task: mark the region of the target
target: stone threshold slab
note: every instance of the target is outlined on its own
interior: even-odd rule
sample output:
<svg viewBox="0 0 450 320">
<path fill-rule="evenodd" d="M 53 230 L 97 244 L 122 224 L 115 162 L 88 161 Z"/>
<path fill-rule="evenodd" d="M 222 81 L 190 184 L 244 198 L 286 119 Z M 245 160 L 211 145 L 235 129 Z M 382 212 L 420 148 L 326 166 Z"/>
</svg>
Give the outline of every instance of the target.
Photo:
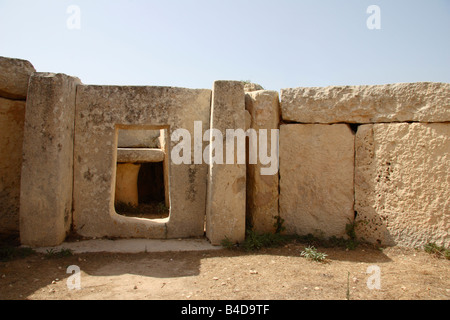
<svg viewBox="0 0 450 320">
<path fill-rule="evenodd" d="M 74 254 L 91 253 L 98 253 L 102 252 L 109 253 L 128 253 L 161 252 L 178 252 L 199 251 L 218 250 L 223 248 L 220 246 L 213 246 L 205 239 L 181 239 L 165 240 L 143 239 L 129 239 L 113 240 L 97 239 L 95 240 L 87 240 L 72 242 L 66 242 L 56 247 L 48 247 L 36 248 L 35 251 L 39 253 L 46 253 L 52 249 L 56 253 L 62 249 L 70 249 Z"/>
</svg>

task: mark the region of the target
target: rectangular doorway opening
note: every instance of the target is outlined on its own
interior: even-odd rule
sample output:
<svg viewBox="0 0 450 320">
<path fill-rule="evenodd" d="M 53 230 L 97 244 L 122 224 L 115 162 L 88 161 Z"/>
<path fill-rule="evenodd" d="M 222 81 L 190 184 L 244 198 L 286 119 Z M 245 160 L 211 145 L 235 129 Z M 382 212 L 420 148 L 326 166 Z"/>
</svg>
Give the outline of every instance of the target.
<svg viewBox="0 0 450 320">
<path fill-rule="evenodd" d="M 118 138 L 116 179 L 115 198 L 114 204 L 116 213 L 123 216 L 152 220 L 169 218 L 170 212 L 170 208 L 168 178 L 168 156 L 166 151 L 167 141 L 167 129 L 153 130 L 127 130 L 119 129 Z"/>
</svg>

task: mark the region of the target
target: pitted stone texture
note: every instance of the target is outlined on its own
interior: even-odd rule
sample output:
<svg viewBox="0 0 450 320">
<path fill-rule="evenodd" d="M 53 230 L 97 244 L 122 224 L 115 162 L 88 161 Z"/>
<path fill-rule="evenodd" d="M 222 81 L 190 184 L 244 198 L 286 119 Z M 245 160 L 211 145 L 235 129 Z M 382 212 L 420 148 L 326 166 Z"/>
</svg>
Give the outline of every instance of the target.
<svg viewBox="0 0 450 320">
<path fill-rule="evenodd" d="M 75 147 L 74 208 L 74 230 L 82 236 L 91 237 L 148 238 L 158 239 L 200 236 L 204 234 L 205 205 L 207 165 L 174 164 L 169 157 L 175 143 L 169 143 L 172 133 L 177 129 L 186 129 L 194 136 L 194 121 L 201 121 L 206 132 L 210 116 L 211 90 L 200 90 L 166 87 L 79 86 L 77 92 L 77 107 Z M 167 158 L 164 163 L 168 166 L 165 170 L 165 185 L 170 187 L 170 218 L 160 220 L 148 220 L 122 216 L 116 213 L 114 207 L 114 196 L 117 156 L 118 130 L 158 130 L 167 129 L 168 135 L 161 138 L 168 142 L 161 144 Z"/>
<path fill-rule="evenodd" d="M 233 242 L 241 242 L 245 240 L 246 185 L 246 164 L 226 164 L 222 164 L 210 163 L 208 181 L 208 190 L 206 214 L 206 234 L 208 238 L 213 245 L 220 245 L 222 240 L 226 238 Z M 214 85 L 212 101 L 211 120 L 211 128 L 220 130 L 224 138 L 224 148 L 225 150 L 226 130 L 231 129 L 245 129 L 245 96 L 243 84 L 237 81 L 216 81 Z M 226 159 L 226 155 L 224 151 L 224 159 Z"/>
<path fill-rule="evenodd" d="M 0 57 L 0 97 L 19 100 L 26 100 L 30 76 L 36 71 L 32 64 L 25 60 L 2 57 Z"/>
<path fill-rule="evenodd" d="M 25 101 L 17 101 L 0 98 L 0 233 L 4 234 L 15 233 L 19 232 L 20 185 L 22 161 L 22 151 L 25 111 Z"/>
<path fill-rule="evenodd" d="M 159 137 L 160 139 L 160 130 L 119 130 L 118 141 L 118 148 L 160 148 Z"/>
<path fill-rule="evenodd" d="M 159 149 L 134 148 L 133 148 L 118 148 L 117 153 L 117 163 L 140 163 L 159 162 L 163 162 L 165 158 L 165 154 L 163 150 Z"/>
<path fill-rule="evenodd" d="M 119 204 L 119 203 L 136 207 L 139 205 L 138 188 L 138 178 L 141 165 L 137 164 L 129 163 L 119 163 L 117 166 L 116 178 L 115 199 L 115 204 Z"/>
<path fill-rule="evenodd" d="M 419 247 L 431 242 L 446 246 L 450 246 L 450 124 L 404 124 L 380 124 L 360 126 L 357 133 L 356 144 L 355 192 L 356 198 L 355 209 L 358 213 L 356 230 L 357 236 L 373 243 L 411 247 Z"/>
<path fill-rule="evenodd" d="M 247 216 L 250 221 L 254 231 L 262 233 L 274 232 L 276 219 L 279 214 L 278 204 L 279 200 L 279 183 L 278 162 L 276 165 L 277 169 L 275 175 L 261 175 L 261 168 L 268 167 L 261 164 L 258 157 L 258 164 L 247 164 Z M 250 127 L 258 132 L 262 129 L 268 131 L 267 149 L 267 153 L 271 153 L 272 147 L 271 130 L 279 128 L 280 111 L 279 100 L 279 94 L 275 91 L 254 91 L 246 94 L 246 108 L 251 116 L 251 123 Z"/>
<path fill-rule="evenodd" d="M 280 133 L 280 217 L 285 220 L 286 232 L 290 234 L 306 235 L 311 234 L 328 238 L 333 236 L 340 237 L 345 237 L 346 225 L 354 221 L 354 190 L 353 186 L 354 174 L 354 136 L 349 126 L 344 124 L 328 125 L 295 124 L 291 125 L 282 125 Z"/>
<path fill-rule="evenodd" d="M 261 90 L 265 90 L 264 89 L 261 85 L 253 83 L 248 82 L 244 82 L 244 90 L 247 94 L 247 92 L 252 92 Z"/>
<path fill-rule="evenodd" d="M 450 84 L 444 83 L 434 83 L 425 82 L 421 83 L 407 83 L 371 86 L 336 86 L 320 88 L 301 88 L 285 89 L 281 91 L 282 120 L 303 123 L 358 123 L 401 122 L 411 121 L 418 122 L 443 122 L 450 121 Z"/>
<path fill-rule="evenodd" d="M 61 243 L 70 229 L 72 220 L 73 152 L 75 108 L 76 87 L 81 83 L 79 79 L 60 74 L 36 73 L 31 78 L 26 108 L 23 150 L 23 163 L 21 179 L 20 216 L 20 235 L 22 244 L 30 246 L 55 246 Z"/>
</svg>

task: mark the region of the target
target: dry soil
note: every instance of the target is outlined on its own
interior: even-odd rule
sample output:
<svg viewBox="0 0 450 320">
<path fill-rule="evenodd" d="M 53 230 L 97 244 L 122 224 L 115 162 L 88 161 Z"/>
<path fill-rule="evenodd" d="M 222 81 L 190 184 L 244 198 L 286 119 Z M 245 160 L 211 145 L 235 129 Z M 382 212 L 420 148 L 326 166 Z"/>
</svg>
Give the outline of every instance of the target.
<svg viewBox="0 0 450 320">
<path fill-rule="evenodd" d="M 79 254 L 62 258 L 50 258 L 44 254 L 36 253 L 28 257 L 0 263 L 0 299 L 7 300 L 23 299 L 38 300 L 195 300 L 394 300 L 400 299 L 417 300 L 450 300 L 450 261 L 435 257 L 421 250 L 394 247 L 381 249 L 361 245 L 355 250 L 348 251 L 342 248 L 317 248 L 321 252 L 327 253 L 328 257 L 325 263 L 310 261 L 300 256 L 300 252 L 305 248 L 304 244 L 294 242 L 279 248 L 264 249 L 250 253 L 239 250 L 217 250 L 213 251 L 124 254 L 100 253 Z M 67 267 L 75 264 L 80 268 L 81 290 L 68 290 L 67 281 L 71 274 L 67 274 Z M 368 289 L 373 273 L 366 273 L 371 266 L 379 266 L 381 283 L 381 289 Z"/>
</svg>

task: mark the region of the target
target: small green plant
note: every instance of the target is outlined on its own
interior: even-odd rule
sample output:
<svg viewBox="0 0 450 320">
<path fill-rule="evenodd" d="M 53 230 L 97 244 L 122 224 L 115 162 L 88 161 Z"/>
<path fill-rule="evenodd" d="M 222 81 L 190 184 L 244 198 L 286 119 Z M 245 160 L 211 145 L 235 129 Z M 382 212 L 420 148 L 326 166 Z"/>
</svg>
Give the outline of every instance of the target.
<svg viewBox="0 0 450 320">
<path fill-rule="evenodd" d="M 285 221 L 285 220 L 280 217 L 279 215 L 274 217 L 275 221 L 274 225 L 273 225 L 275 229 L 275 234 L 280 234 L 285 231 L 286 228 L 283 226 Z"/>
<path fill-rule="evenodd" d="M 54 249 L 50 249 L 46 250 L 45 258 L 49 259 L 62 258 L 70 256 L 74 255 L 73 254 L 72 250 L 63 248 L 58 251 L 57 251 Z"/>
<path fill-rule="evenodd" d="M 439 246 L 435 243 L 429 243 L 424 246 L 424 251 L 428 253 L 436 256 L 442 258 L 446 258 L 444 259 L 450 260 L 450 249 L 446 249 L 445 247 L 441 246 Z"/>
<path fill-rule="evenodd" d="M 242 245 L 246 251 L 254 251 L 262 249 L 262 248 L 275 247 L 279 246 L 285 243 L 285 238 L 279 234 L 267 233 L 258 233 L 254 231 L 250 230 L 247 233 L 246 239 Z"/>
<path fill-rule="evenodd" d="M 32 248 L 24 247 L 6 246 L 4 246 L 0 248 L 0 260 L 1 262 L 5 262 L 13 260 L 19 258 L 24 258 L 29 256 L 35 253 L 35 252 Z"/>
<path fill-rule="evenodd" d="M 236 246 L 236 244 L 231 241 L 228 237 L 224 237 L 226 238 L 221 241 L 221 246 L 225 248 L 230 250 L 235 248 Z"/>
<path fill-rule="evenodd" d="M 312 246 L 308 246 L 310 247 L 306 247 L 301 253 L 301 256 L 306 258 L 307 259 L 318 262 L 322 262 L 326 260 L 327 256 L 327 254 L 319 252 L 318 252 L 316 248 Z"/>
<path fill-rule="evenodd" d="M 356 248 L 359 244 L 358 240 L 357 239 L 355 228 L 356 226 L 356 222 L 351 222 L 347 224 L 346 225 L 346 233 L 349 238 L 348 240 L 347 238 L 345 245 L 347 249 L 352 250 L 356 249 Z"/>
<path fill-rule="evenodd" d="M 158 203 L 157 207 L 158 213 L 164 213 L 168 211 L 169 209 L 164 202 L 159 202 L 161 203 Z"/>
</svg>

